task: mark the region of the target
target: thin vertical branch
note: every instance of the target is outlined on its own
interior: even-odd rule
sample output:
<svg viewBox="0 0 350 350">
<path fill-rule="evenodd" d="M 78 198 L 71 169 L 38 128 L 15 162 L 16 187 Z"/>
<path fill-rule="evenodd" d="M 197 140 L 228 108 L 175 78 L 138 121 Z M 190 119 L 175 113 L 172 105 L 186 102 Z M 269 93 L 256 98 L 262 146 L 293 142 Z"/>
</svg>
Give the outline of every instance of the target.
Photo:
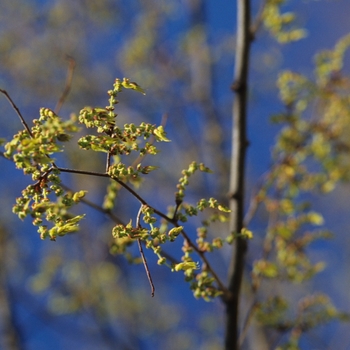
<svg viewBox="0 0 350 350">
<path fill-rule="evenodd" d="M 112 157 L 110 152 L 107 153 L 106 162 L 106 168 L 105 170 L 107 174 L 111 165 L 111 157 Z"/>
<path fill-rule="evenodd" d="M 148 279 L 151 289 L 151 296 L 154 297 L 155 291 L 155 289 L 150 271 L 148 265 L 147 261 L 144 254 L 141 241 L 140 239 L 137 239 L 139 250 L 143 263 Z"/>
<path fill-rule="evenodd" d="M 149 269 L 147 261 L 143 251 L 141 239 L 137 239 L 139 250 L 143 263 L 146 273 L 151 289 L 151 296 L 154 297 L 155 289 L 151 274 Z M 141 228 L 140 220 L 141 216 L 142 210 L 143 205 L 142 204 L 137 215 L 136 223 L 136 227 Z"/>
<path fill-rule="evenodd" d="M 249 51 L 252 38 L 250 31 L 250 0 L 237 0 L 237 38 L 235 63 L 234 82 L 231 89 L 235 92 L 235 100 L 233 106 L 232 154 L 231 161 L 231 173 L 229 194 L 231 214 L 230 225 L 230 230 L 239 233 L 243 227 L 244 213 L 244 191 L 245 169 L 245 160 L 247 144 L 246 128 L 247 118 L 247 98 L 249 55 Z M 230 268 L 229 283 L 230 298 L 226 300 L 226 327 L 225 350 L 234 350 L 238 349 L 239 329 L 239 311 L 240 293 L 244 268 L 245 259 L 247 248 L 247 241 L 242 238 L 237 238 L 234 249 L 233 256 Z"/>
<path fill-rule="evenodd" d="M 67 55 L 66 58 L 67 59 L 69 63 L 66 80 L 64 89 L 60 98 L 56 105 L 55 109 L 55 113 L 58 114 L 63 104 L 68 96 L 70 91 L 73 78 L 74 70 L 76 65 L 75 60 L 71 56 Z"/>
<path fill-rule="evenodd" d="M 24 348 L 23 339 L 23 335 L 14 314 L 14 299 L 8 287 L 8 283 L 10 271 L 7 271 L 7 265 L 9 256 L 8 251 L 8 233 L 4 227 L 0 227 L 0 267 L 1 265 L 0 274 L 0 315 L 1 319 L 0 340 L 0 345 L 1 349 L 14 350 L 18 350 Z"/>
</svg>

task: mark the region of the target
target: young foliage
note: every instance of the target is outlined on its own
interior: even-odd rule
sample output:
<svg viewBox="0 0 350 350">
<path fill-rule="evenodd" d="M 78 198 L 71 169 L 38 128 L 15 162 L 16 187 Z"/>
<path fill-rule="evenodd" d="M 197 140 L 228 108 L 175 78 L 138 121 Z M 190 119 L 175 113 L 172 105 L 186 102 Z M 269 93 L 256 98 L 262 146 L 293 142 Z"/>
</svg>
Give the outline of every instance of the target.
<svg viewBox="0 0 350 350">
<path fill-rule="evenodd" d="M 86 214 L 74 215 L 70 209 L 83 200 L 88 191 L 80 190 L 76 192 L 69 190 L 62 183 L 60 175 L 64 172 L 109 178 L 110 182 L 106 189 L 105 201 L 99 208 L 107 213 L 112 213 L 119 190 L 123 187 L 140 202 L 140 210 L 135 218 L 129 218 L 127 225 L 118 220 L 112 231 L 113 242 L 109 251 L 114 254 L 123 254 L 131 262 L 143 262 L 154 294 L 154 287 L 142 246 L 152 250 L 158 256 L 158 264 L 167 266 L 174 272 L 182 271 L 195 296 L 209 300 L 226 292 L 226 288 L 212 268 L 206 256 L 207 253 L 223 247 L 225 241 L 219 237 L 208 239 L 208 231 L 210 224 L 217 221 L 226 222 L 228 209 L 213 198 L 201 199 L 194 205 L 185 202 L 186 189 L 196 172 L 212 172 L 204 164 L 193 162 L 183 171 L 178 183 L 173 206 L 165 213 L 153 207 L 135 191 L 142 183 L 143 178 L 158 168 L 151 165 L 144 166 L 140 163 L 146 155 L 155 155 L 159 152 L 154 142 L 169 142 L 163 126 L 158 126 L 143 122 L 139 125 L 131 124 L 119 125 L 115 107 L 118 103 L 117 98 L 123 89 L 132 89 L 143 94 L 146 93 L 139 85 L 124 78 L 123 80 L 116 79 L 112 90 L 108 90 L 109 104 L 105 108 L 95 107 L 84 107 L 77 116 L 73 115 L 66 122 L 47 107 L 40 109 L 40 119 L 33 121 L 34 126 L 29 128 L 21 115 L 20 117 L 25 129 L 14 136 L 12 140 L 5 144 L 5 157 L 13 160 L 17 168 L 23 170 L 24 174 L 30 174 L 34 183 L 23 189 L 21 197 L 17 198 L 13 211 L 21 220 L 30 215 L 42 239 L 49 237 L 52 241 L 59 237 L 79 230 L 79 223 Z M 92 129 L 95 133 L 80 137 L 78 144 L 82 150 L 107 153 L 105 172 L 94 172 L 63 168 L 57 165 L 53 155 L 57 152 L 64 152 L 63 143 L 69 141 L 72 133 L 79 131 L 84 125 L 87 130 Z M 184 225 L 190 217 L 197 216 L 204 211 L 208 212 L 207 217 L 203 222 L 203 226 L 198 228 L 196 240 L 187 233 Z M 177 241 L 182 237 L 182 255 L 178 258 L 171 257 L 163 251 L 163 246 Z M 136 241 L 139 247 L 141 259 L 132 255 L 130 248 Z M 232 242 L 234 235 L 226 241 Z M 135 152 L 136 157 L 129 160 Z"/>
<path fill-rule="evenodd" d="M 338 42 L 334 49 L 322 52 L 316 56 L 315 78 L 313 80 L 295 72 L 285 71 L 280 74 L 277 83 L 280 93 L 280 98 L 286 108 L 284 112 L 273 117 L 273 121 L 282 124 L 273 152 L 274 163 L 265 178 L 264 184 L 256 196 L 256 200 L 263 204 L 270 218 L 264 243 L 262 257 L 254 262 L 252 273 L 253 287 L 257 292 L 264 280 L 276 280 L 281 282 L 300 283 L 308 280 L 325 268 L 325 262 L 313 262 L 308 253 L 308 248 L 315 240 L 332 238 L 332 234 L 327 230 L 321 228 L 324 224 L 323 216 L 311 208 L 307 199 L 312 195 L 326 194 L 333 190 L 338 183 L 349 179 L 350 170 L 347 158 L 350 146 L 348 136 L 350 118 L 349 91 L 349 78 L 344 76 L 341 71 L 345 49 L 350 46 L 350 37 L 346 36 Z M 279 349 L 297 349 L 302 333 L 331 320 L 347 320 L 348 316 L 337 310 L 328 297 L 320 294 L 305 296 L 299 303 L 299 310 L 297 315 L 292 316 L 293 305 L 290 300 L 278 293 L 255 305 L 256 317 L 262 324 L 289 335 L 289 341 Z"/>
<path fill-rule="evenodd" d="M 290 12 L 286 12 L 282 13 L 281 9 L 286 2 L 285 0 L 267 0 L 263 8 L 262 17 L 263 22 L 266 29 L 275 37 L 278 42 L 283 44 L 294 41 L 297 41 L 305 37 L 307 33 L 304 29 L 298 28 L 294 25 L 296 18 L 294 13 Z"/>
</svg>

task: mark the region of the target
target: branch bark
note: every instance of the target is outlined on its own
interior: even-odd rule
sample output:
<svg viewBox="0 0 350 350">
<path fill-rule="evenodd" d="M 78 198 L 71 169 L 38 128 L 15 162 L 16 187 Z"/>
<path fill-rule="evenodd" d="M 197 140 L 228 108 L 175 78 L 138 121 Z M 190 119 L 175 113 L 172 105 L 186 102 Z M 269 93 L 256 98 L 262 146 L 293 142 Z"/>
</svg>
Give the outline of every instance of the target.
<svg viewBox="0 0 350 350">
<path fill-rule="evenodd" d="M 250 0 L 237 0 L 237 35 L 234 80 L 232 89 L 235 93 L 235 100 L 233 106 L 232 154 L 231 159 L 229 199 L 231 212 L 230 225 L 230 231 L 239 233 L 243 227 L 244 213 L 244 195 L 245 167 L 246 149 L 248 144 L 246 134 L 247 112 L 248 73 L 249 63 L 249 54 L 252 37 L 250 31 Z M 230 298 L 225 300 L 226 304 L 226 327 L 225 350 L 236 350 L 239 346 L 238 342 L 239 336 L 239 309 L 240 293 L 244 269 L 244 265 L 247 248 L 247 241 L 242 238 L 237 238 L 235 245 L 229 273 L 229 284 Z"/>
</svg>

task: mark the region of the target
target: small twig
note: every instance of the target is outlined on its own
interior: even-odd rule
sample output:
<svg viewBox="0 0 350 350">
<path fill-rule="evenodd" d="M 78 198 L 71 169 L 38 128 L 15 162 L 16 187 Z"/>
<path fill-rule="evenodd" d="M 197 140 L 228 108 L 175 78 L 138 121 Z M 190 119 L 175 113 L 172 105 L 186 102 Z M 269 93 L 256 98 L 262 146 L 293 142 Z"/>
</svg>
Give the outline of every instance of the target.
<svg viewBox="0 0 350 350">
<path fill-rule="evenodd" d="M 105 209 L 103 208 L 99 205 L 90 201 L 85 198 L 81 198 L 80 201 L 81 202 L 98 211 L 106 215 L 114 222 L 118 224 L 126 225 L 123 221 L 114 215 L 109 209 Z M 164 251 L 162 251 L 162 255 L 167 259 L 173 263 L 175 264 L 179 263 L 179 261 Z M 70 188 L 62 184 L 60 185 L 67 191 L 72 191 Z M 142 214 L 140 209 L 138 216 Z"/>
<path fill-rule="evenodd" d="M 180 205 L 181 207 L 182 201 L 181 199 L 181 201 L 177 201 L 173 216 L 173 219 L 176 220 L 177 213 L 179 209 Z"/>
<path fill-rule="evenodd" d="M 34 137 L 31 130 L 26 122 L 19 109 L 13 101 L 9 94 L 8 94 L 6 90 L 0 89 L 0 92 L 4 94 L 5 95 L 15 111 L 16 111 L 17 115 L 18 115 L 21 122 L 24 127 L 32 139 L 34 138 Z M 53 162 L 51 163 L 53 167 L 57 168 L 56 164 Z M 46 154 L 47 157 L 50 158 L 50 156 Z"/>
<path fill-rule="evenodd" d="M 258 183 L 250 200 L 248 209 L 244 217 L 243 223 L 245 227 L 249 227 L 248 226 L 255 215 L 259 206 L 261 202 L 258 197 L 259 193 L 265 184 L 266 182 L 266 178 L 269 174 L 269 171 L 266 171 L 265 173 L 261 175 L 259 180 L 260 184 Z"/>
<path fill-rule="evenodd" d="M 9 94 L 8 94 L 6 90 L 0 89 L 0 92 L 4 94 L 11 105 L 16 112 L 22 124 L 31 137 L 33 138 L 33 134 L 32 134 L 31 130 L 26 122 L 23 117 L 19 109 L 13 101 Z"/>
<path fill-rule="evenodd" d="M 62 172 L 72 173 L 84 175 L 88 175 L 93 176 L 110 178 L 110 177 L 107 173 L 103 173 L 88 171 L 67 168 L 57 167 L 57 171 L 58 170 Z"/>
<path fill-rule="evenodd" d="M 107 153 L 106 164 L 106 173 L 107 173 L 111 164 L 111 153 Z"/>
<path fill-rule="evenodd" d="M 247 313 L 247 314 L 243 323 L 243 327 L 240 335 L 239 336 L 238 345 L 241 347 L 246 337 L 252 319 L 256 310 L 257 305 L 257 301 L 254 301 L 249 310 Z"/>
<path fill-rule="evenodd" d="M 182 230 L 181 233 L 184 238 L 193 249 L 199 255 L 202 260 L 206 265 L 207 270 L 210 271 L 210 272 L 220 288 L 225 295 L 225 297 L 229 297 L 230 292 L 218 276 L 214 270 L 206 257 L 204 252 L 198 248 L 196 244 L 195 245 L 184 230 Z M 181 226 L 177 223 L 173 223 L 176 227 L 177 227 Z"/>
<path fill-rule="evenodd" d="M 85 171 L 81 170 L 58 167 L 57 168 L 58 171 L 77 174 L 93 176 L 109 178 L 117 182 L 129 192 L 137 199 L 138 199 L 141 204 L 146 205 L 152 208 L 156 214 L 160 216 L 169 222 L 174 223 L 174 220 L 170 218 L 166 215 L 158 210 L 152 207 L 139 195 L 129 186 L 126 183 L 119 179 L 115 177 L 111 177 L 109 174 L 89 171 Z"/>
<path fill-rule="evenodd" d="M 139 239 L 137 239 L 138 244 L 140 253 L 143 263 L 151 288 L 151 296 L 154 297 L 155 289 L 150 272 L 148 266 L 146 259 L 144 255 L 143 249 L 142 247 L 141 240 Z"/>
<path fill-rule="evenodd" d="M 140 253 L 143 263 L 145 269 L 151 288 L 151 296 L 154 297 L 155 289 L 150 271 L 143 251 L 142 244 L 140 239 L 137 239 L 139 249 Z M 142 209 L 143 205 L 141 205 L 137 215 L 136 224 L 137 228 L 141 228 L 140 220 L 142 212 Z"/>
<path fill-rule="evenodd" d="M 136 222 L 136 224 L 137 228 L 141 228 L 141 224 L 140 222 L 141 218 L 142 210 L 143 205 L 141 205 L 137 215 Z"/>
<path fill-rule="evenodd" d="M 80 198 L 80 202 L 83 203 L 88 206 L 103 214 L 107 215 L 111 220 L 117 224 L 120 224 L 125 225 L 122 220 L 115 216 L 109 209 L 105 209 L 99 205 L 88 200 L 89 199 L 84 198 Z M 67 191 L 73 192 L 74 191 L 67 186 L 61 183 L 60 185 Z"/>
<path fill-rule="evenodd" d="M 73 77 L 74 70 L 76 65 L 74 58 L 68 55 L 66 55 L 66 59 L 67 59 L 69 63 L 66 80 L 64 89 L 60 98 L 56 105 L 55 110 L 54 110 L 56 114 L 58 114 L 70 91 Z"/>
<path fill-rule="evenodd" d="M 250 30 L 251 35 L 254 37 L 259 29 L 263 21 L 263 14 L 266 4 L 266 2 L 268 1 L 264 0 L 262 1 L 261 2 L 260 7 L 257 14 L 255 19 L 252 24 Z"/>
</svg>

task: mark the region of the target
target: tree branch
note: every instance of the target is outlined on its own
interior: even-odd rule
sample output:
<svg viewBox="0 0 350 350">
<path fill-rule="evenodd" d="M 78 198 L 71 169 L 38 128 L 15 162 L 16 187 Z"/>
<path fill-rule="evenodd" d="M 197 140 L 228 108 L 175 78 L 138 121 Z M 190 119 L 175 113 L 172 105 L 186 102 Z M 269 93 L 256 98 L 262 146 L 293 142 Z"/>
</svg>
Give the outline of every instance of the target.
<svg viewBox="0 0 350 350">
<path fill-rule="evenodd" d="M 60 98 L 56 105 L 55 110 L 54 110 L 56 114 L 58 114 L 70 91 L 73 77 L 74 70 L 76 65 L 74 58 L 68 55 L 66 57 L 69 63 L 66 80 L 64 89 Z"/>
<path fill-rule="evenodd" d="M 154 212 L 156 214 L 164 219 L 176 227 L 180 226 L 175 216 L 171 218 L 162 212 L 149 205 L 146 200 L 145 200 L 127 184 L 121 180 L 115 177 L 111 177 L 107 172 L 103 173 L 59 167 L 52 161 L 52 168 L 42 176 L 45 177 L 51 170 L 56 169 L 62 172 L 101 177 L 110 178 L 117 182 L 136 198 L 141 204 L 150 207 Z M 224 298 L 228 299 L 229 292 L 212 267 L 205 255 L 205 252 L 198 248 L 198 246 L 192 241 L 184 230 L 182 230 L 181 234 L 187 242 L 200 257 L 205 264 L 207 269 L 212 275 L 221 291 L 224 293 Z M 33 136 L 30 129 L 26 123 L 19 109 L 5 90 L 0 89 L 0 92 L 5 95 L 17 113 L 22 123 L 32 138 Z M 152 290 L 152 297 L 154 294 L 154 286 L 149 271 L 140 240 L 138 240 L 138 244 L 141 255 Z M 65 97 L 69 91 L 75 62 L 72 59 L 67 81 L 66 88 L 60 100 L 63 103 Z M 107 211 L 91 202 L 83 199 L 82 202 L 110 216 L 114 222 L 119 222 L 120 220 L 112 215 L 110 211 Z M 166 123 L 166 115 L 163 118 L 163 123 Z M 60 107 L 55 106 L 58 110 Z M 107 160 L 107 168 L 109 163 Z M 176 209 L 178 209 L 178 205 Z"/>
<path fill-rule="evenodd" d="M 247 145 L 246 130 L 247 108 L 247 96 L 249 57 L 249 51 L 252 38 L 250 31 L 250 0 L 237 0 L 237 36 L 234 81 L 232 88 L 236 95 L 233 107 L 232 153 L 231 162 L 231 174 L 229 194 L 231 214 L 230 223 L 230 231 L 238 233 L 243 229 L 245 162 L 245 158 Z M 238 349 L 239 329 L 239 309 L 240 293 L 247 247 L 247 241 L 243 238 L 237 238 L 235 245 L 235 249 L 231 263 L 229 277 L 229 290 L 232 296 L 226 300 L 226 315 L 227 319 L 226 327 L 225 350 L 234 350 Z"/>
<path fill-rule="evenodd" d="M 207 266 L 208 272 L 209 270 L 216 281 L 220 289 L 223 291 L 225 298 L 228 298 L 229 291 L 228 290 L 215 272 L 205 255 L 205 253 L 198 248 L 196 244 L 192 241 L 186 232 L 182 229 L 181 233 L 184 238 L 188 243 L 200 257 Z M 180 226 L 176 219 L 168 217 L 167 215 L 148 204 L 148 202 L 139 195 L 129 186 L 124 182 L 116 178 L 112 178 L 112 179 L 116 181 L 136 198 L 143 205 L 150 207 L 154 212 L 156 214 L 178 228 Z M 102 177 L 111 178 L 109 174 L 103 173 L 87 171 L 57 167 L 58 171 L 64 172 L 86 175 Z"/>
</svg>

